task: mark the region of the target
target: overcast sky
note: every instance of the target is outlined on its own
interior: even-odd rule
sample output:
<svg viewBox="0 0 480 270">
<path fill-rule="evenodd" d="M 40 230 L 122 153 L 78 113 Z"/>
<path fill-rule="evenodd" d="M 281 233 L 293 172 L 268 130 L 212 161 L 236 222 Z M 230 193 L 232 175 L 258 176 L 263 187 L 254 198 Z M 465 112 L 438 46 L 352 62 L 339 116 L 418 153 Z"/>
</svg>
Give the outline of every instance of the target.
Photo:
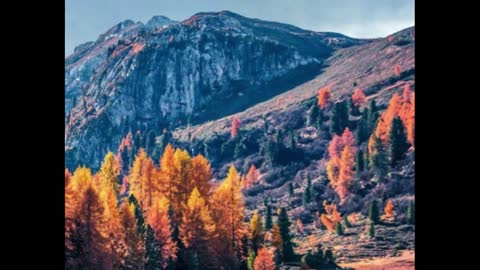
<svg viewBox="0 0 480 270">
<path fill-rule="evenodd" d="M 100 34 L 119 22 L 128 19 L 145 22 L 155 15 L 164 15 L 173 20 L 182 21 L 199 12 L 229 10 L 244 16 L 287 23 L 306 29 L 317 31 L 339 32 L 351 37 L 362 38 L 369 38 L 382 37 L 410 26 L 414 26 L 414 0 L 65 0 L 65 56 L 71 54 L 75 46 L 88 41 L 94 41 Z"/>
</svg>

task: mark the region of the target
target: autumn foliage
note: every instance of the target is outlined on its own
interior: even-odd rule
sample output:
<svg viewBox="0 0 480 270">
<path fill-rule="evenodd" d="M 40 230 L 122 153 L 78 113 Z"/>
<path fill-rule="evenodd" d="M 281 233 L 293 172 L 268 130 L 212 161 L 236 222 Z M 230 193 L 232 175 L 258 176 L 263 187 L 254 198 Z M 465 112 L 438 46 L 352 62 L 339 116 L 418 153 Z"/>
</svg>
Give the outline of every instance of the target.
<svg viewBox="0 0 480 270">
<path fill-rule="evenodd" d="M 343 202 L 348 193 L 348 190 L 352 184 L 354 172 L 355 156 L 356 151 L 355 140 L 351 131 L 347 127 L 341 137 L 335 134 L 329 145 L 328 150 L 330 158 L 326 165 L 327 172 L 327 176 L 333 189 L 336 191 L 340 198 L 341 202 Z"/>
<path fill-rule="evenodd" d="M 321 214 L 320 218 L 323 225 L 330 231 L 335 231 L 335 227 L 337 223 L 341 221 L 341 216 L 337 210 L 337 206 L 333 203 L 329 204 L 325 201 L 323 203 L 324 208 L 326 212 L 325 214 Z"/>
<path fill-rule="evenodd" d="M 394 72 L 395 76 L 400 76 L 401 72 L 401 68 L 399 64 L 395 64 L 394 67 Z"/>
<path fill-rule="evenodd" d="M 265 247 L 264 247 L 259 250 L 254 262 L 254 270 L 275 270 L 275 263 L 273 259 L 273 255 L 272 252 Z"/>
<path fill-rule="evenodd" d="M 242 177 L 242 188 L 247 189 L 249 188 L 257 183 L 258 183 L 259 177 L 259 173 L 256 167 L 252 164 L 245 178 L 243 179 Z"/>
<path fill-rule="evenodd" d="M 394 207 L 392 200 L 388 200 L 384 208 L 384 218 L 386 219 L 390 219 L 394 217 L 396 213 L 395 214 Z"/>
<path fill-rule="evenodd" d="M 320 89 L 319 88 L 318 97 L 318 104 L 323 110 L 329 104 L 331 96 L 330 95 L 330 88 L 331 87 L 327 86 Z"/>
<path fill-rule="evenodd" d="M 358 89 L 355 89 L 352 95 L 352 102 L 355 106 L 359 107 L 366 103 L 366 99 L 365 95 L 361 89 L 357 88 Z"/>
<path fill-rule="evenodd" d="M 414 145 L 415 123 L 415 96 L 413 92 L 411 92 L 409 84 L 406 84 L 403 92 L 402 96 L 395 93 L 390 100 L 387 108 L 381 115 L 374 133 L 376 137 L 380 139 L 384 143 L 388 143 L 389 132 L 392 126 L 393 120 L 395 117 L 399 117 L 402 121 L 404 126 L 407 131 L 408 139 L 411 145 Z"/>
<path fill-rule="evenodd" d="M 232 119 L 231 124 L 231 137 L 234 138 L 237 136 L 241 123 L 240 119 L 236 116 L 235 115 Z"/>
<path fill-rule="evenodd" d="M 65 269 L 165 269 L 180 256 L 187 254 L 195 254 L 197 265 L 203 269 L 227 268 L 232 261 L 242 259 L 241 252 L 245 246 L 242 240 L 247 233 L 245 220 L 243 196 L 240 190 L 240 179 L 236 170 L 232 165 L 225 180 L 213 189 L 210 183 L 212 176 L 211 165 L 201 154 L 192 158 L 187 151 L 167 145 L 157 167 L 143 148 L 139 148 L 128 171 L 128 175 L 122 175 L 121 160 L 111 152 L 106 155 L 99 171 L 92 175 L 90 168 L 80 167 L 72 174 L 65 168 Z M 258 172 L 253 165 L 248 176 L 254 183 L 258 178 Z M 131 142 L 128 135 L 122 142 L 121 151 L 127 151 Z M 119 204 L 119 196 L 128 196 Z M 258 228 L 263 227 L 260 218 Z M 260 231 L 259 238 L 263 240 L 263 235 Z M 121 176 L 123 185 L 119 186 Z"/>
</svg>

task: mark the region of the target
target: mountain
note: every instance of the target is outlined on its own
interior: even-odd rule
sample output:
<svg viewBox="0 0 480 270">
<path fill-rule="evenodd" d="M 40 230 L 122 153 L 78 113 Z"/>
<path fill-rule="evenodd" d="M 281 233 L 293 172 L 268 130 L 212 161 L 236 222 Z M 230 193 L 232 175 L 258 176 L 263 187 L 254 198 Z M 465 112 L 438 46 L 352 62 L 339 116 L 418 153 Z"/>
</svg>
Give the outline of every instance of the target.
<svg viewBox="0 0 480 270">
<path fill-rule="evenodd" d="M 321 72 L 326 59 L 339 49 L 362 44 L 367 44 L 372 41 L 354 39 L 335 33 L 322 33 L 300 29 L 292 25 L 247 18 L 228 11 L 199 13 L 182 22 L 174 22 L 163 16 L 155 16 L 146 24 L 127 20 L 116 25 L 101 35 L 96 41 L 80 45 L 65 61 L 65 148 L 66 166 L 71 169 L 82 164 L 97 168 L 106 152 L 117 148 L 122 137 L 130 130 L 154 130 L 158 133 L 165 128 L 170 129 L 190 123 L 200 123 L 242 111 L 253 105 L 271 98 L 313 78 Z"/>
</svg>

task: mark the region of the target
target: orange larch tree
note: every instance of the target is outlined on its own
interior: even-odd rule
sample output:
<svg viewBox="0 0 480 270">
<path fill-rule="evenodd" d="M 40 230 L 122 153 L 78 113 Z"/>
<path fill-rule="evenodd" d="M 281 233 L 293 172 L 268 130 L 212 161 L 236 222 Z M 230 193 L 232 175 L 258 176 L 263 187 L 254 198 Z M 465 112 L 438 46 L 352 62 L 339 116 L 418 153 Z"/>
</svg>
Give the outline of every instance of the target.
<svg viewBox="0 0 480 270">
<path fill-rule="evenodd" d="M 220 258 L 219 260 L 223 262 L 228 262 L 235 258 L 241 254 L 242 248 L 242 237 L 247 233 L 246 228 L 243 222 L 244 218 L 245 205 L 240 188 L 240 178 L 237 171 L 234 166 L 231 166 L 228 172 L 226 179 L 214 191 L 211 197 L 212 212 L 212 216 L 216 224 L 216 232 L 219 238 L 215 249 Z"/>
<path fill-rule="evenodd" d="M 399 95 L 395 93 L 390 100 L 388 108 L 383 112 L 378 121 L 377 128 L 376 126 L 375 133 L 376 137 L 380 139 L 384 143 L 388 142 L 388 135 L 392 125 L 393 119 L 398 116 L 401 109 L 401 99 Z"/>
<path fill-rule="evenodd" d="M 259 249 L 256 257 L 254 261 L 254 269 L 257 270 L 275 270 L 276 265 L 275 264 L 273 257 L 273 253 L 265 247 Z"/>
<path fill-rule="evenodd" d="M 153 229 L 155 238 L 158 242 L 161 248 L 160 252 L 161 256 L 161 264 L 164 269 L 167 265 L 169 260 L 175 260 L 177 256 L 177 244 L 173 241 L 172 236 L 172 231 L 168 214 L 168 210 L 169 202 L 164 196 L 156 197 L 156 198 L 147 218 L 147 222 L 151 227 Z"/>
<path fill-rule="evenodd" d="M 172 144 L 168 144 L 165 148 L 164 152 L 160 160 L 160 168 L 161 192 L 165 194 L 172 203 L 174 199 L 174 195 L 177 191 L 174 183 L 175 179 L 175 174 L 174 157 L 175 149 L 170 145 Z"/>
<path fill-rule="evenodd" d="M 145 249 L 145 245 L 144 241 L 141 237 L 138 232 L 137 223 L 135 219 L 134 211 L 135 207 L 133 204 L 129 204 L 126 198 L 121 203 L 119 212 L 123 235 L 123 241 L 125 244 L 124 269 L 142 269 L 144 265 Z"/>
<path fill-rule="evenodd" d="M 196 155 L 192 160 L 191 171 L 190 176 L 193 182 L 193 184 L 198 190 L 201 196 L 205 198 L 208 196 L 211 188 L 210 182 L 209 182 L 212 177 L 212 173 L 211 166 L 207 159 L 202 155 Z"/>
<path fill-rule="evenodd" d="M 341 221 L 341 215 L 338 213 L 336 205 L 333 203 L 329 204 L 325 201 L 324 200 L 323 204 L 326 214 L 322 214 L 320 218 L 322 223 L 326 226 L 329 231 L 335 231 L 335 227 L 337 223 Z"/>
<path fill-rule="evenodd" d="M 354 173 L 353 169 L 355 164 L 355 157 L 354 153 L 349 146 L 346 146 L 343 151 L 341 156 L 339 172 L 338 176 L 338 180 L 334 188 L 340 198 L 340 202 L 343 203 L 348 192 L 348 190 L 352 184 L 353 177 Z"/>
<path fill-rule="evenodd" d="M 395 64 L 394 66 L 394 70 L 395 76 L 400 76 L 401 72 L 401 68 L 399 64 Z"/>
<path fill-rule="evenodd" d="M 252 186 L 252 185 L 256 184 L 259 179 L 259 173 L 256 167 L 252 164 L 246 176 L 246 180 L 248 184 L 248 186 Z"/>
<path fill-rule="evenodd" d="M 386 204 L 384 209 L 384 213 L 386 218 L 390 218 L 394 217 L 395 213 L 393 204 L 392 200 L 388 200 Z"/>
<path fill-rule="evenodd" d="M 110 269 L 111 267 L 109 243 L 105 225 L 104 209 L 100 200 L 97 192 L 90 182 L 80 199 L 77 228 L 81 246 L 79 258 L 80 269 Z"/>
<path fill-rule="evenodd" d="M 174 201 L 170 203 L 172 203 L 175 210 L 175 215 L 174 224 L 178 224 L 182 219 L 182 215 L 188 202 L 188 199 L 195 186 L 192 177 L 191 179 L 192 161 L 191 157 L 186 150 L 176 149 L 173 159 L 174 173 L 174 182 L 175 190 Z"/>
<path fill-rule="evenodd" d="M 141 148 L 136 156 L 131 169 L 130 175 L 128 176 L 129 182 L 129 194 L 131 195 L 133 194 L 138 201 L 143 210 L 143 196 L 144 192 L 143 187 L 143 182 L 145 171 L 145 164 L 147 161 L 148 157 L 146 153 L 143 148 Z"/>
<path fill-rule="evenodd" d="M 189 198 L 179 231 L 180 232 L 179 237 L 189 252 L 194 252 L 198 255 L 200 268 L 203 269 L 209 269 L 213 266 L 211 264 L 213 256 L 212 245 L 208 243 L 213 243 L 215 239 L 215 224 L 212 219 L 209 209 L 197 188 L 194 188 Z"/>
<path fill-rule="evenodd" d="M 296 222 L 297 228 L 299 233 L 302 234 L 304 233 L 304 229 L 303 222 L 299 219 L 297 219 Z"/>
<path fill-rule="evenodd" d="M 360 88 L 356 88 L 358 89 L 355 89 L 352 95 L 352 102 L 355 106 L 359 107 L 363 106 L 364 103 L 365 105 L 366 99 L 365 95 L 363 92 Z"/>
<path fill-rule="evenodd" d="M 122 234 L 123 236 L 122 227 L 120 221 L 120 217 L 119 210 L 117 207 L 117 194 L 112 183 L 110 178 L 105 174 L 100 174 L 100 182 L 101 182 L 99 194 L 100 196 L 100 200 L 103 204 L 105 224 L 105 231 L 110 243 L 109 244 L 111 251 L 111 261 L 114 268 L 116 269 L 120 267 L 123 256 L 123 253 L 125 249 L 125 243 L 124 245 Z M 103 165 L 102 168 L 106 168 Z"/>
<path fill-rule="evenodd" d="M 320 89 L 319 88 L 318 97 L 318 104 L 322 110 L 323 109 L 326 108 L 330 102 L 331 97 L 330 92 L 330 88 L 331 87 L 327 86 Z"/>
<path fill-rule="evenodd" d="M 234 138 L 238 135 L 238 133 L 241 123 L 240 119 L 236 116 L 235 115 L 232 119 L 231 124 L 231 137 Z"/>
</svg>

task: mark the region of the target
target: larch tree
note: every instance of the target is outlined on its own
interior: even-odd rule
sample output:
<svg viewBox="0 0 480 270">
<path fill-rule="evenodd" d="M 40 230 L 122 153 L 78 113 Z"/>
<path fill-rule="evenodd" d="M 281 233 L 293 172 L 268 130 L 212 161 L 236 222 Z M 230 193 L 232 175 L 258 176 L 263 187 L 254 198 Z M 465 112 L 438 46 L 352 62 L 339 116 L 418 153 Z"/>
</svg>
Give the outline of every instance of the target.
<svg viewBox="0 0 480 270">
<path fill-rule="evenodd" d="M 392 200 L 388 200 L 384 208 L 384 214 L 386 218 L 391 218 L 395 216 L 394 206 Z"/>
<path fill-rule="evenodd" d="M 79 255 L 80 269 L 104 269 L 113 267 L 109 263 L 110 251 L 107 232 L 106 232 L 104 212 L 104 208 L 96 191 L 91 184 L 90 184 L 82 195 L 79 205 L 79 221 L 77 227 L 80 238 L 81 248 L 80 257 Z"/>
<path fill-rule="evenodd" d="M 258 254 L 255 259 L 253 269 L 256 270 L 275 270 L 276 266 L 274 260 L 272 252 L 270 251 L 265 247 L 259 249 Z"/>
<path fill-rule="evenodd" d="M 102 180 L 108 182 L 112 187 L 116 194 L 118 195 L 120 189 L 119 180 L 118 178 L 120 174 L 120 167 L 117 160 L 116 160 L 115 156 L 112 152 L 108 152 L 105 157 L 100 170 L 99 175 Z"/>
<path fill-rule="evenodd" d="M 206 198 L 209 194 L 211 187 L 210 182 L 209 182 L 212 177 L 212 173 L 211 166 L 207 159 L 201 155 L 196 155 L 192 160 L 191 171 L 190 176 L 192 180 L 195 187 L 197 187 L 198 191 L 202 197 Z"/>
<path fill-rule="evenodd" d="M 235 262 L 238 255 L 242 250 L 242 237 L 247 233 L 243 222 L 245 205 L 240 187 L 240 178 L 237 171 L 234 166 L 231 166 L 224 181 L 215 189 L 211 197 L 212 212 L 212 216 L 216 223 L 216 232 L 219 238 L 217 242 L 216 251 L 220 256 L 219 260 L 225 263 L 231 263 Z"/>
<path fill-rule="evenodd" d="M 174 197 L 173 206 L 175 210 L 176 217 L 176 221 L 180 222 L 182 218 L 182 215 L 188 202 L 188 199 L 194 187 L 194 183 L 191 177 L 192 161 L 191 157 L 187 151 L 185 150 L 176 149 L 173 157 L 174 175 L 174 184 L 176 187 L 176 193 Z"/>
<path fill-rule="evenodd" d="M 236 116 L 234 116 L 231 121 L 231 138 L 235 138 L 238 134 L 241 123 L 240 119 Z"/>
<path fill-rule="evenodd" d="M 330 231 L 335 231 L 336 225 L 338 223 L 342 220 L 341 216 L 337 209 L 336 205 L 333 203 L 329 204 L 325 201 L 324 200 L 323 205 L 323 206 L 326 212 L 326 214 L 321 214 L 320 218 L 323 225 Z"/>
<path fill-rule="evenodd" d="M 375 130 L 375 136 L 379 138 L 383 143 L 388 143 L 388 135 L 394 118 L 399 115 L 402 106 L 400 97 L 396 92 L 390 100 L 387 108 L 381 115 Z"/>
<path fill-rule="evenodd" d="M 161 196 L 156 198 L 147 218 L 147 222 L 151 227 L 153 229 L 155 238 L 158 242 L 160 247 L 161 261 L 161 267 L 165 268 L 168 264 L 169 260 L 174 260 L 177 256 L 177 247 L 176 243 L 172 239 L 172 231 L 168 214 L 168 210 L 169 202 L 164 196 Z"/>
<path fill-rule="evenodd" d="M 119 210 L 117 206 L 117 194 L 110 180 L 104 175 L 100 173 L 101 182 L 100 195 L 100 199 L 103 204 L 104 212 L 105 223 L 106 233 L 110 242 L 110 247 L 112 256 L 111 259 L 114 268 L 119 268 L 121 264 L 123 253 L 125 250 L 125 246 L 122 235 L 123 235 L 123 229 L 121 225 L 120 218 Z"/>
<path fill-rule="evenodd" d="M 148 159 L 147 155 L 143 148 L 140 148 L 136 156 L 131 169 L 130 175 L 128 176 L 129 182 L 130 187 L 129 192 L 130 195 L 134 195 L 138 201 L 141 209 L 143 209 L 144 197 L 144 182 L 145 176 L 143 176 L 147 173 L 145 170 L 146 166 L 145 165 Z"/>
<path fill-rule="evenodd" d="M 331 97 L 330 92 L 330 88 L 331 87 L 327 86 L 320 89 L 319 88 L 318 97 L 318 105 L 319 105 L 321 109 L 325 109 L 328 105 L 330 102 Z"/>
<path fill-rule="evenodd" d="M 274 224 L 272 228 L 272 246 L 276 248 L 277 250 L 281 250 L 282 248 L 283 243 L 282 242 L 282 238 L 280 234 L 280 228 L 278 222 Z"/>
<path fill-rule="evenodd" d="M 394 67 L 394 72 L 395 76 L 398 76 L 396 77 L 400 76 L 401 72 L 401 68 L 399 64 L 395 64 Z"/>
<path fill-rule="evenodd" d="M 297 228 L 299 233 L 303 235 L 304 233 L 304 227 L 303 222 L 299 219 L 297 219 L 296 222 Z"/>
<path fill-rule="evenodd" d="M 366 101 L 366 99 L 365 95 L 361 89 L 360 88 L 356 88 L 358 89 L 355 89 L 352 95 L 352 103 L 358 108 L 364 105 Z"/>
<path fill-rule="evenodd" d="M 254 252 L 258 252 L 257 251 L 263 243 L 264 235 L 262 219 L 261 218 L 257 211 L 255 211 L 254 214 L 250 220 L 249 226 L 250 232 L 250 240 L 252 244 L 252 249 Z"/>
<path fill-rule="evenodd" d="M 174 202 L 174 195 L 177 192 L 175 184 L 174 185 L 176 171 L 175 173 L 174 159 L 175 149 L 170 145 L 172 144 L 167 144 L 165 148 L 164 152 L 160 160 L 160 167 L 162 187 L 161 188 L 162 193 L 166 194 L 169 201 Z"/>
<path fill-rule="evenodd" d="M 250 167 L 248 172 L 246 176 L 246 180 L 248 184 L 248 186 L 252 186 L 252 185 L 257 183 L 259 177 L 259 173 L 257 169 L 253 163 Z"/>
<path fill-rule="evenodd" d="M 194 188 L 189 198 L 179 231 L 179 236 L 184 245 L 187 249 L 189 253 L 197 253 L 200 269 L 207 269 L 212 266 L 211 263 L 213 257 L 210 242 L 213 242 L 215 237 L 215 224 L 212 219 L 210 211 L 205 201 L 197 188 Z"/>
<path fill-rule="evenodd" d="M 145 257 L 144 242 L 138 232 L 137 223 L 135 219 L 135 213 L 134 215 L 135 207 L 133 204 L 129 204 L 128 200 L 125 198 L 122 202 L 120 206 L 120 218 L 123 231 L 123 240 L 125 244 L 126 250 L 124 260 L 124 265 L 123 269 L 139 270 L 144 269 L 145 260 L 144 259 Z"/>
<path fill-rule="evenodd" d="M 351 188 L 354 173 L 353 168 L 355 164 L 354 155 L 352 151 L 349 146 L 346 146 L 342 152 L 338 177 L 338 180 L 334 188 L 339 196 L 340 198 L 340 202 L 343 203 L 348 193 L 350 186 Z"/>
</svg>

